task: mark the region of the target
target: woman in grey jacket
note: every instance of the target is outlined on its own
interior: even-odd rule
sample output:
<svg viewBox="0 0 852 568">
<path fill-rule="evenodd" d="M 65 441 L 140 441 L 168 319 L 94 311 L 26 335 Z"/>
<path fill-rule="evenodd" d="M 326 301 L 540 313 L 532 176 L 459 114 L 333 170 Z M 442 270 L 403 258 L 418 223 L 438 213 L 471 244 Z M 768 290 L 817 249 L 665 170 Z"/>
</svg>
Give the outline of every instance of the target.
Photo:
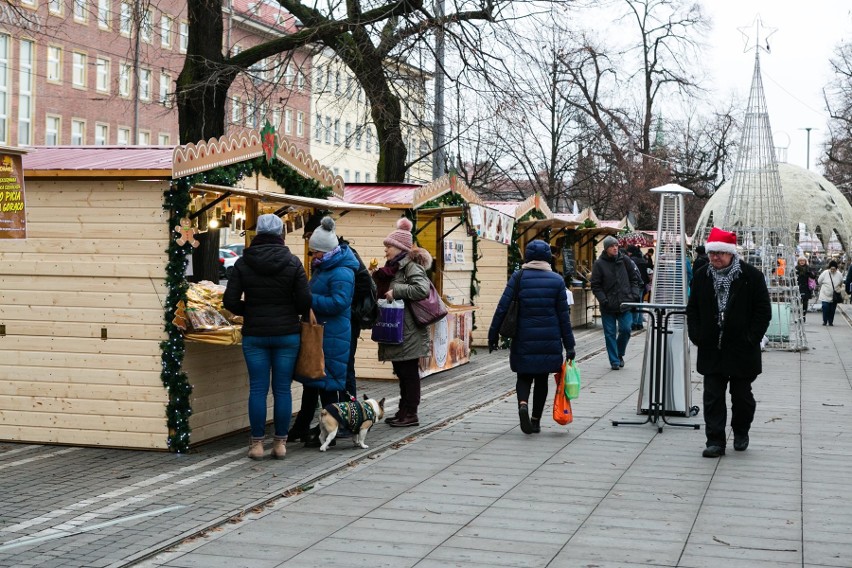
<svg viewBox="0 0 852 568">
<path fill-rule="evenodd" d="M 403 217 L 398 220 L 396 229 L 383 241 L 387 261 L 385 266 L 373 272 L 373 277 L 376 282 L 378 297 L 389 300 L 402 299 L 407 302 L 421 300 L 428 296 L 431 283 L 425 271 L 433 263 L 430 253 L 424 249 L 413 246 L 412 225 L 410 220 Z M 399 381 L 400 393 L 399 408 L 395 416 L 385 419 L 388 424 L 395 427 L 418 426 L 419 422 L 417 413 L 420 400 L 419 358 L 429 354 L 429 339 L 427 327 L 418 325 L 407 308 L 404 312 L 403 342 L 399 345 L 379 343 L 378 360 L 391 362 Z"/>
</svg>

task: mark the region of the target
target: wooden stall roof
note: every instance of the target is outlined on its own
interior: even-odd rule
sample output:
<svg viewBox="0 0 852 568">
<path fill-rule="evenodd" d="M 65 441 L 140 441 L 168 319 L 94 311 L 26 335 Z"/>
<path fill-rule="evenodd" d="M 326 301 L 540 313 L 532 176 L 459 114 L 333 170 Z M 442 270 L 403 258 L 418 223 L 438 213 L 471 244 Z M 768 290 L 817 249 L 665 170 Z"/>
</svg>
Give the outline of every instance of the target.
<svg viewBox="0 0 852 568">
<path fill-rule="evenodd" d="M 283 193 L 236 187 L 222 186 L 211 184 L 195 184 L 192 189 L 223 194 L 230 194 L 257 199 L 262 201 L 289 204 L 301 207 L 334 210 L 377 211 L 388 211 L 389 207 L 352 203 L 333 197 L 326 199 L 313 198 L 291 195 Z"/>
<path fill-rule="evenodd" d="M 414 192 L 421 186 L 417 184 L 399 183 L 359 183 L 351 184 L 347 183 L 344 187 L 344 200 L 350 203 L 381 205 L 393 209 L 407 209 L 412 207 Z"/>
<path fill-rule="evenodd" d="M 172 179 L 172 157 L 175 146 L 33 146 L 23 157 L 24 176 L 28 179 L 83 179 L 106 176 L 129 179 L 142 179 L 165 180 Z"/>
</svg>

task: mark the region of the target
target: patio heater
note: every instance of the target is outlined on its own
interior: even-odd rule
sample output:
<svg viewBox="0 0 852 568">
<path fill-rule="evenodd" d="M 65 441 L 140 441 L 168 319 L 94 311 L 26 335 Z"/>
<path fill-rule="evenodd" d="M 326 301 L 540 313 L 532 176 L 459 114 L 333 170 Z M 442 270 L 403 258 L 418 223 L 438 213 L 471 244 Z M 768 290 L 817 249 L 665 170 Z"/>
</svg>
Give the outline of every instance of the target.
<svg viewBox="0 0 852 568">
<path fill-rule="evenodd" d="M 650 190 L 660 195 L 660 202 L 656 249 L 656 258 L 649 307 L 656 306 L 662 328 L 659 333 L 647 332 L 646 338 L 637 414 L 647 413 L 658 397 L 663 396 L 662 404 L 665 414 L 694 415 L 698 409 L 691 406 L 691 363 L 685 311 L 688 295 L 686 242 L 684 228 L 684 214 L 683 195 L 693 195 L 692 191 L 676 184 L 670 184 Z M 662 389 L 656 391 L 652 388 L 654 359 L 659 354 L 662 358 L 657 364 L 662 370 Z"/>
</svg>

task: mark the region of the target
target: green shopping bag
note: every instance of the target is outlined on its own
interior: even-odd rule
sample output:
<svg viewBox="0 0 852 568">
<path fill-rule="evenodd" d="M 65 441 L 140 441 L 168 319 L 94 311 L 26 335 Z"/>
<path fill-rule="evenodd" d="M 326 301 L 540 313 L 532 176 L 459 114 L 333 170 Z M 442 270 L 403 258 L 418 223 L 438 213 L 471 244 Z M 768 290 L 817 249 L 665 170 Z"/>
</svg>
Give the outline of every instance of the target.
<svg viewBox="0 0 852 568">
<path fill-rule="evenodd" d="M 564 391 L 566 397 L 570 400 L 576 399 L 579 395 L 581 384 L 579 368 L 574 360 L 570 360 L 564 365 L 565 371 Z"/>
</svg>

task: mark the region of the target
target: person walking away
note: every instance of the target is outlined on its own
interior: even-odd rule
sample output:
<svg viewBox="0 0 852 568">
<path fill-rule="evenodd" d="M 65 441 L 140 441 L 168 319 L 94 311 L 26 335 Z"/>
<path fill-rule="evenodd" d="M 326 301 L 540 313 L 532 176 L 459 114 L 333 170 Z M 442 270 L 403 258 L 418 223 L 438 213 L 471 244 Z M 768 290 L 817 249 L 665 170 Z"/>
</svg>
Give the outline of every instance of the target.
<svg viewBox="0 0 852 568">
<path fill-rule="evenodd" d="M 642 302 L 645 290 L 649 289 L 651 279 L 647 262 L 643 256 L 638 245 L 629 245 L 626 250 L 628 254 L 638 270 L 643 284 L 642 292 L 637 302 Z M 631 327 L 632 330 L 640 330 L 644 329 L 644 313 L 638 310 L 633 313 L 633 321 Z"/>
<path fill-rule="evenodd" d="M 650 269 L 653 270 L 655 266 L 654 261 L 654 250 L 653 248 L 649 248 L 647 252 L 645 253 L 644 257 L 646 260 Z"/>
<path fill-rule="evenodd" d="M 351 401 L 346 391 L 347 366 L 349 358 L 351 335 L 351 311 L 355 274 L 358 268 L 358 261 L 348 247 L 341 246 L 335 233 L 335 221 L 327 215 L 321 219 L 320 224 L 312 233 L 307 244 L 312 256 L 310 285 L 312 296 L 312 307 L 318 322 L 323 325 L 323 353 L 325 361 L 326 376 L 321 379 L 306 381 L 303 387 L 302 406 L 294 424 L 300 431 L 311 424 L 316 410 L 318 397 L 323 407 L 332 403 Z M 319 426 L 311 430 L 305 443 L 305 447 L 319 447 Z"/>
<path fill-rule="evenodd" d="M 433 260 L 429 252 L 413 245 L 412 222 L 404 216 L 397 221 L 397 228 L 384 239 L 386 264 L 372 273 L 376 282 L 378 297 L 388 300 L 401 299 L 408 302 L 426 299 L 430 290 L 430 280 L 426 273 Z M 421 391 L 419 365 L 419 359 L 429 354 L 429 336 L 427 327 L 418 325 L 410 310 L 404 311 L 403 340 L 401 344 L 380 343 L 378 347 L 378 357 L 380 361 L 390 361 L 399 382 L 400 400 L 397 414 L 384 420 L 392 427 L 410 427 L 419 425 L 418 411 Z"/>
<path fill-rule="evenodd" d="M 249 377 L 248 410 L 251 434 L 249 458 L 257 460 L 264 458 L 264 442 L 267 408 L 267 395 L 272 385 L 274 436 L 271 456 L 276 459 L 283 459 L 292 410 L 291 385 L 300 343 L 300 319 L 308 316 L 311 305 L 311 292 L 302 263 L 285 245 L 282 235 L 283 224 L 280 218 L 272 213 L 258 217 L 256 228 L 257 233 L 234 266 L 223 296 L 223 305 L 229 311 L 244 318 L 242 330 L 242 347 Z"/>
<path fill-rule="evenodd" d="M 525 249 L 525 263 L 510 278 L 495 311 L 488 334 L 489 353 L 498 348 L 499 332 L 511 303 L 517 292 L 518 302 L 518 315 L 517 330 L 510 347 L 510 369 L 517 374 L 516 388 L 521 431 L 527 434 L 540 432 L 540 422 L 547 399 L 549 375 L 560 371 L 563 361 L 575 359 L 575 341 L 570 321 L 568 302 L 564 280 L 550 268 L 551 249 L 544 240 L 532 240 Z M 533 395 L 532 412 L 530 416 L 529 401 L 531 391 Z"/>
<path fill-rule="evenodd" d="M 703 266 L 709 265 L 709 259 L 704 245 L 698 245 L 695 250 L 696 255 L 692 266 L 693 270 L 693 275 Z"/>
<path fill-rule="evenodd" d="M 797 258 L 797 263 L 795 268 L 798 288 L 800 293 L 802 309 L 802 319 L 806 322 L 806 315 L 808 307 L 808 301 L 813 297 L 813 293 L 816 283 L 816 277 L 809 265 L 806 257 L 801 256 Z M 812 288 L 812 282 L 814 287 Z"/>
<path fill-rule="evenodd" d="M 817 280 L 817 284 L 819 292 L 818 300 L 822 303 L 823 326 L 833 326 L 834 319 L 837 305 L 834 301 L 834 292 L 842 290 L 843 278 L 838 269 L 838 263 L 833 260 L 828 263 L 828 268 L 821 273 Z"/>
<path fill-rule="evenodd" d="M 603 242 L 604 250 L 592 267 L 591 290 L 599 303 L 607 352 L 612 370 L 618 370 L 624 366 L 624 357 L 630 336 L 633 316 L 629 308 L 622 308 L 621 304 L 627 302 L 637 302 L 641 298 L 643 284 L 634 264 L 630 258 L 619 250 L 617 239 L 608 235 Z"/>
<path fill-rule="evenodd" d="M 752 390 L 752 383 L 762 371 L 761 342 L 771 320 L 771 306 L 765 278 L 760 271 L 737 256 L 736 234 L 713 227 L 705 245 L 709 258 L 709 265 L 695 274 L 687 306 L 688 339 L 698 348 L 697 371 L 704 376 L 704 391 L 703 395 L 706 445 L 702 455 L 708 458 L 716 458 L 725 454 L 727 413 L 726 402 L 726 388 L 731 392 L 731 426 L 734 436 L 733 446 L 736 451 L 745 451 L 749 444 L 749 431 L 755 414 L 756 404 Z"/>
</svg>

